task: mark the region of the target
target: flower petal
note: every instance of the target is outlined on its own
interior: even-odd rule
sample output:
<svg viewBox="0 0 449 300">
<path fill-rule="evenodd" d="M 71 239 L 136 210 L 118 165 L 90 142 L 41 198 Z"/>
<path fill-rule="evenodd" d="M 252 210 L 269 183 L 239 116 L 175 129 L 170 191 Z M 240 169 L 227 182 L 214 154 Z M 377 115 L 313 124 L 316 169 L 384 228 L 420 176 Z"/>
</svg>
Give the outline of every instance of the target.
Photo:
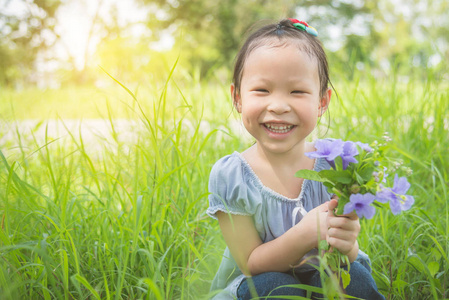
<svg viewBox="0 0 449 300">
<path fill-rule="evenodd" d="M 382 203 L 386 203 L 395 199 L 396 198 L 394 193 L 392 192 L 390 188 L 385 188 L 385 186 L 382 190 L 376 193 L 376 199 L 377 201 Z"/>
<path fill-rule="evenodd" d="M 359 146 L 360 148 L 366 152 L 370 153 L 374 151 L 373 150 L 368 144 L 364 143 L 357 141 L 359 142 L 355 142 L 355 144 Z"/>
<path fill-rule="evenodd" d="M 355 163 L 359 162 L 353 157 L 359 154 L 357 149 L 356 144 L 350 141 L 346 141 L 348 142 L 344 142 L 343 149 L 343 151 L 341 155 L 343 165 L 343 169 L 346 169 L 348 166 L 350 162 Z"/>
<path fill-rule="evenodd" d="M 305 153 L 306 156 L 310 158 L 325 158 L 331 166 L 335 169 L 335 165 L 334 162 L 335 158 L 341 154 L 343 150 L 343 141 L 339 140 L 317 140 L 314 145 L 316 150 L 316 151 Z"/>
<path fill-rule="evenodd" d="M 415 200 L 414 201 L 414 197 L 409 195 L 405 195 L 406 199 L 404 203 L 401 206 L 401 210 L 406 210 L 410 209 L 412 205 L 413 205 Z"/>
<path fill-rule="evenodd" d="M 370 219 L 374 216 L 375 212 L 375 207 L 374 207 L 370 205 L 366 205 L 361 212 L 361 215 L 360 215 L 357 213 L 359 217 L 363 217 L 363 216 L 368 219 Z"/>
<path fill-rule="evenodd" d="M 410 183 L 407 181 L 406 177 L 400 177 L 399 179 L 397 174 L 395 174 L 393 189 L 392 189 L 395 193 L 403 195 L 407 192 L 410 187 Z"/>
<path fill-rule="evenodd" d="M 390 206 L 391 212 L 395 215 L 399 214 L 401 211 L 401 205 L 399 200 L 395 199 L 396 200 L 390 201 Z"/>
<path fill-rule="evenodd" d="M 349 156 L 342 156 L 342 160 L 343 170 L 347 170 L 346 169 L 349 165 L 349 163 L 358 163 L 357 159 L 353 158 L 355 157 Z"/>
<path fill-rule="evenodd" d="M 343 155 L 348 156 L 355 156 L 359 154 L 357 149 L 356 144 L 350 141 L 345 141 L 343 147 Z"/>
<path fill-rule="evenodd" d="M 354 212 L 355 207 L 354 203 L 348 202 L 349 203 L 345 204 L 343 213 L 346 214 L 348 214 L 352 212 L 353 210 Z"/>
</svg>

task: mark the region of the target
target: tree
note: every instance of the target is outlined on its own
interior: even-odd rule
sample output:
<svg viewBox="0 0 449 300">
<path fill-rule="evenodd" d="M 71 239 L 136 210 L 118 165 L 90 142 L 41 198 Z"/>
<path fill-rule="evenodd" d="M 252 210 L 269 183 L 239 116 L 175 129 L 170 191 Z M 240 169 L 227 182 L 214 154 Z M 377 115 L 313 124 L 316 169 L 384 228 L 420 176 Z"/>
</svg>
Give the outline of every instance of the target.
<svg viewBox="0 0 449 300">
<path fill-rule="evenodd" d="M 151 48 L 152 44 L 167 35 L 175 39 L 174 49 L 181 53 L 181 64 L 190 71 L 200 69 L 200 75 L 216 74 L 215 70 L 220 67 L 232 68 L 233 59 L 249 28 L 260 20 L 278 20 L 289 16 L 304 20 L 316 27 L 332 61 L 331 69 L 337 69 L 339 73 L 350 78 L 354 72 L 354 68 L 366 67 L 370 69 L 383 70 L 385 75 L 393 70 L 408 76 L 410 69 L 431 68 L 443 75 L 448 73 L 443 63 L 449 59 L 449 2 L 445 0 L 359 0 L 355 1 L 315 0 L 304 0 L 297 2 L 286 0 L 273 1 L 261 0 L 226 0 L 220 1 L 198 0 L 131 0 L 127 1 L 77 0 L 0 0 L 0 85 L 11 85 L 32 82 L 31 73 L 36 70 L 36 61 L 40 54 L 62 40 L 55 31 L 57 23 L 56 12 L 63 6 L 70 11 L 70 5 L 80 6 L 84 10 L 83 17 L 90 25 L 90 29 L 85 35 L 87 42 L 82 66 L 75 65 L 74 57 L 67 48 L 68 59 L 65 63 L 69 81 L 82 84 L 94 79 L 88 69 L 96 66 L 94 49 L 100 44 L 98 54 L 128 53 L 130 57 L 134 54 L 141 58 L 119 57 L 115 60 L 121 66 L 116 69 L 131 72 L 140 67 L 139 62 L 145 53 L 145 46 Z M 143 20 L 133 16 L 124 23 L 118 20 L 124 5 L 139 5 L 142 12 L 147 12 L 147 17 Z M 142 37 L 131 36 L 128 29 L 133 26 L 146 25 L 146 30 Z M 152 65 L 161 53 L 152 53 Z M 11 10 L 12 3 L 19 4 L 20 10 Z M 132 70 L 126 68 L 125 61 L 132 62 Z M 119 49 L 108 49 L 105 45 L 117 47 Z M 111 65 L 103 59 L 102 64 Z M 173 50 L 169 56 L 175 55 Z"/>
<path fill-rule="evenodd" d="M 208 1 L 204 0 L 142 0 L 142 5 L 148 8 L 148 26 L 157 35 L 167 30 L 176 35 L 177 45 L 182 51 L 184 58 L 193 64 L 200 64 L 204 75 L 214 66 L 230 65 L 244 34 L 253 23 L 263 19 L 276 20 L 287 17 L 293 17 L 305 20 L 318 29 L 320 37 L 330 54 L 347 76 L 352 76 L 355 65 L 381 69 L 380 65 L 390 65 L 400 69 L 406 75 L 410 69 L 415 67 L 426 68 L 433 61 L 442 61 L 449 56 L 449 24 L 448 2 L 443 0 L 414 0 L 410 1 L 400 0 L 392 2 L 387 0 L 336 1 L 332 0 L 305 0 L 295 3 L 291 1 L 241 0 Z"/>
<path fill-rule="evenodd" d="M 292 14 L 295 6 L 291 1 L 241 0 L 208 1 L 204 0 L 175 0 L 171 1 L 159 0 L 142 0 L 142 5 L 148 8 L 148 21 L 147 26 L 151 28 L 157 38 L 166 31 L 171 32 L 176 38 L 176 46 L 182 49 L 183 58 L 194 66 L 200 65 L 202 74 L 206 74 L 216 66 L 226 65 L 229 67 L 232 63 L 233 58 L 242 40 L 242 36 L 254 22 L 264 19 L 276 20 Z"/>
<path fill-rule="evenodd" d="M 34 68 L 34 64 L 39 51 L 51 47 L 57 38 L 54 32 L 54 27 L 56 23 L 55 14 L 62 2 L 58 0 L 30 0 L 24 1 L 4 0 L 0 5 L 0 85 L 12 85 L 20 82 L 24 83 L 30 80 L 29 75 Z M 15 2 L 17 9 L 13 10 L 11 4 Z"/>
</svg>

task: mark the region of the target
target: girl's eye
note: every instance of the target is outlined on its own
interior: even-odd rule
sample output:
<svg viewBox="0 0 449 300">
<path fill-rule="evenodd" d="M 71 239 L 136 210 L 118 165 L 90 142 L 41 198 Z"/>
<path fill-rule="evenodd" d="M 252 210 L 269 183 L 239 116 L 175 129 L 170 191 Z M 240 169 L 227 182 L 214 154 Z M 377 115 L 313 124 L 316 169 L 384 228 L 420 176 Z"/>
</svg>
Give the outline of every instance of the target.
<svg viewBox="0 0 449 300">
<path fill-rule="evenodd" d="M 295 90 L 290 93 L 295 94 L 303 94 L 304 92 L 303 91 Z"/>
<path fill-rule="evenodd" d="M 254 91 L 264 93 L 268 93 L 268 90 L 264 89 L 257 89 Z"/>
</svg>

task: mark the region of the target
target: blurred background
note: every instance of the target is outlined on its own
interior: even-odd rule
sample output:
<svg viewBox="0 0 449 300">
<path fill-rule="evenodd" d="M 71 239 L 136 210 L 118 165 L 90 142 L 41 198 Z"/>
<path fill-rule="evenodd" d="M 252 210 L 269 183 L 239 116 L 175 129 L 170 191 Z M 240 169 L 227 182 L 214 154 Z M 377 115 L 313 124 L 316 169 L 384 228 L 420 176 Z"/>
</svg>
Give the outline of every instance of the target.
<svg viewBox="0 0 449 300">
<path fill-rule="evenodd" d="M 329 0 L 306 1 L 225 0 L 221 1 L 197 0 L 0 0 L 0 88 L 20 90 L 32 87 L 56 89 L 67 86 L 91 86 L 102 87 L 115 83 L 100 69 L 102 68 L 117 79 L 130 85 L 163 79 L 179 57 L 178 67 L 204 80 L 215 79 L 228 83 L 235 53 L 249 27 L 256 21 L 268 19 L 277 20 L 286 17 L 292 17 L 307 21 L 317 29 L 328 53 L 334 79 L 342 76 L 350 80 L 356 71 L 360 75 L 367 72 L 376 77 L 387 77 L 392 74 L 403 80 L 431 78 L 435 80 L 448 80 L 447 61 L 449 57 L 449 0 L 347 0 L 343 1 Z"/>
<path fill-rule="evenodd" d="M 373 275 L 380 290 L 389 299 L 447 299 L 449 294 L 449 198 L 447 186 L 449 179 L 449 67 L 449 0 L 318 0 L 312 1 L 212 0 L 0 0 L 0 299 L 198 299 L 207 294 L 225 246 L 218 224 L 206 215 L 208 178 L 211 167 L 221 156 L 248 148 L 252 143 L 231 103 L 229 88 L 234 57 L 251 25 L 262 20 L 277 20 L 288 17 L 304 20 L 316 28 L 328 54 L 332 81 L 338 94 L 311 139 L 327 136 L 365 142 L 389 138 L 392 153 L 412 169 L 410 194 L 415 196 L 416 203 L 410 211 L 394 217 L 385 210 L 363 224 L 358 244 L 372 259 Z"/>
</svg>

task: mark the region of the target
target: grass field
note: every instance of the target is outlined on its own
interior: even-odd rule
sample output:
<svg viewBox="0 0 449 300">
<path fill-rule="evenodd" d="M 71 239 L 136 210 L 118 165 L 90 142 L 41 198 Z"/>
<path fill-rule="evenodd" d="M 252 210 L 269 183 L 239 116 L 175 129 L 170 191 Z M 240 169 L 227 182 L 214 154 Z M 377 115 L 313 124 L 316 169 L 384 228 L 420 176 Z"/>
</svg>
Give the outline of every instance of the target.
<svg viewBox="0 0 449 300">
<path fill-rule="evenodd" d="M 241 152 L 253 142 L 249 139 L 244 139 L 234 127 L 236 117 L 231 108 L 227 87 L 215 82 L 201 83 L 194 78 L 171 79 L 158 85 L 133 89 L 131 94 L 117 84 L 110 88 L 70 88 L 42 91 L 0 91 L 0 214 L 0 299 L 206 299 L 210 283 L 217 269 L 225 245 L 217 223 L 205 214 L 207 206 L 207 185 L 210 168 L 219 158 L 236 150 Z M 339 97 L 334 97 L 330 109 L 330 128 L 325 136 L 368 142 L 380 140 L 386 131 L 392 139 L 391 144 L 396 153 L 414 172 L 409 178 L 416 201 L 412 209 L 395 217 L 386 211 L 378 211 L 372 220 L 363 220 L 359 240 L 360 248 L 370 255 L 374 269 L 373 275 L 382 293 L 389 299 L 449 299 L 449 150 L 449 88 L 436 80 L 403 82 L 365 78 L 361 80 L 335 82 Z M 50 132 L 48 119 L 102 118 L 110 129 L 108 133 L 89 141 L 82 130 L 72 130 L 61 136 Z M 126 138 L 114 119 L 133 119 L 133 139 Z M 40 120 L 30 132 L 21 130 L 22 122 L 29 119 Z M 318 138 L 325 132 L 327 122 L 323 122 Z"/>
</svg>

